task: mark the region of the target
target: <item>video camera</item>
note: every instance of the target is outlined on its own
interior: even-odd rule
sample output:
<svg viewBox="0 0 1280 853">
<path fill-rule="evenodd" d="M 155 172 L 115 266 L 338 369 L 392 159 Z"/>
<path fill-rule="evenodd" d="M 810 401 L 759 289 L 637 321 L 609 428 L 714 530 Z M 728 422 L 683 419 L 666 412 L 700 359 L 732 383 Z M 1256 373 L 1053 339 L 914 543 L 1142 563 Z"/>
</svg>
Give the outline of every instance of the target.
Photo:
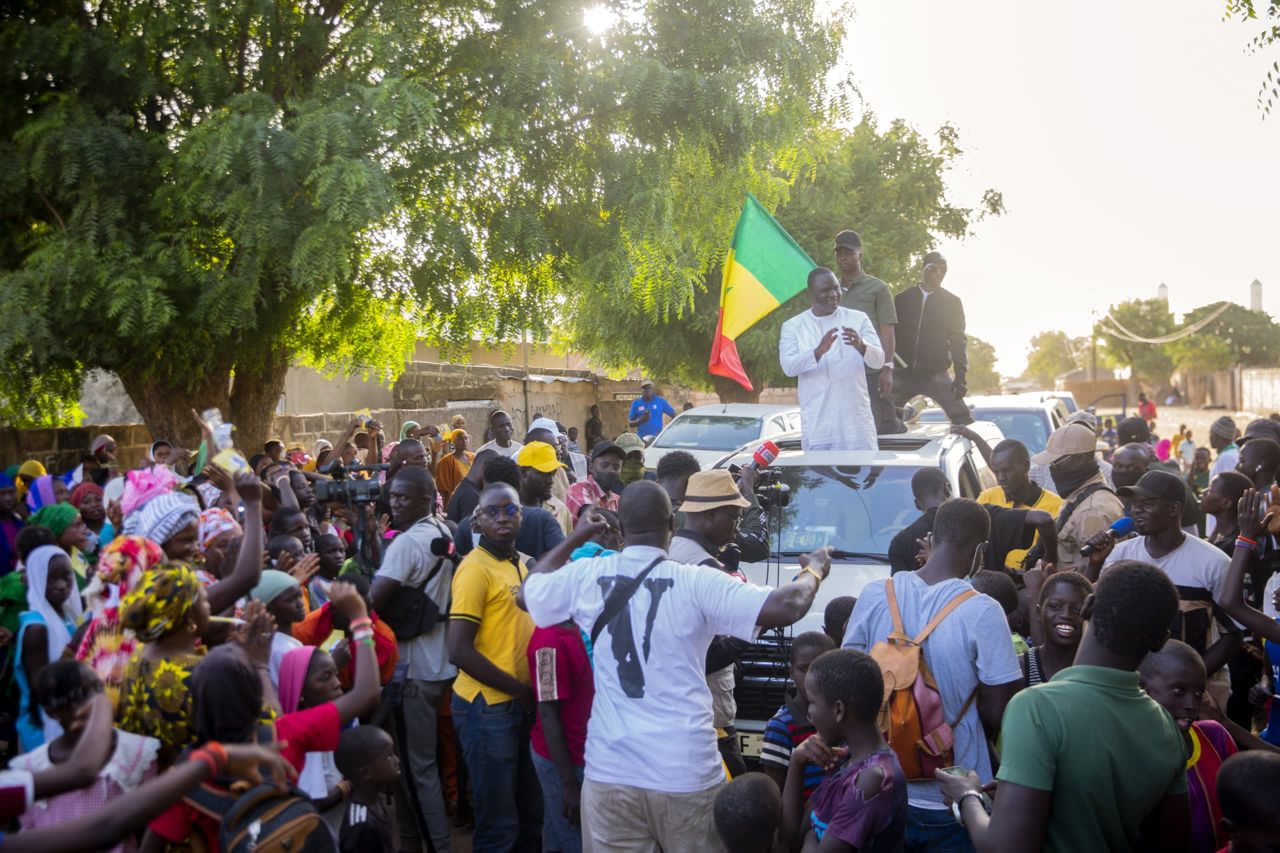
<svg viewBox="0 0 1280 853">
<path fill-rule="evenodd" d="M 349 479 L 350 473 L 361 471 L 386 471 L 390 466 L 385 464 L 345 466 L 336 460 L 322 470 L 333 478 L 329 480 L 316 480 L 314 488 L 317 500 L 321 502 L 330 502 L 334 501 L 347 504 L 374 503 L 380 497 L 381 483 L 375 479 Z"/>
<path fill-rule="evenodd" d="M 791 494 L 790 486 L 781 480 L 782 471 L 777 468 L 756 466 L 756 477 L 753 490 L 762 508 L 767 510 L 776 507 L 781 508 L 789 505 Z M 731 463 L 728 469 L 736 481 L 740 479 L 742 467 Z"/>
</svg>

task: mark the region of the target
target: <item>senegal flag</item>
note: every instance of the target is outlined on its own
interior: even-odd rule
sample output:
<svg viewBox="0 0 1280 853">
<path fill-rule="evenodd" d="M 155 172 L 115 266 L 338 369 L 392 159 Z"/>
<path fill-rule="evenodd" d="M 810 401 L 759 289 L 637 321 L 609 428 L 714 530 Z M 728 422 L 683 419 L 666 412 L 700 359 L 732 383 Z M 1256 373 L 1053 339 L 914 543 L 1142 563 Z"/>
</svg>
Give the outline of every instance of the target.
<svg viewBox="0 0 1280 853">
<path fill-rule="evenodd" d="M 710 373 L 732 379 L 750 391 L 754 389 L 739 359 L 735 341 L 744 332 L 792 296 L 805 289 L 808 274 L 817 265 L 752 195 L 748 194 L 735 230 L 731 246 L 724 263 L 719 315 L 708 368 Z"/>
</svg>

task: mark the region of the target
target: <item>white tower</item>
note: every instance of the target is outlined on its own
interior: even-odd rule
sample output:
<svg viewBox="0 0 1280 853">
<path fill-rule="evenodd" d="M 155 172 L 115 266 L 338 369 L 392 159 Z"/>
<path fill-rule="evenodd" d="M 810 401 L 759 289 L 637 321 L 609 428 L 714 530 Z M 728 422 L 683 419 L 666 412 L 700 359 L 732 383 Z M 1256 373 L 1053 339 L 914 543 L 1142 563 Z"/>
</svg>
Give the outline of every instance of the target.
<svg viewBox="0 0 1280 853">
<path fill-rule="evenodd" d="M 1167 305 L 1168 303 L 1168 298 L 1169 294 L 1167 285 L 1165 283 L 1161 283 L 1158 288 L 1156 297 Z"/>
<path fill-rule="evenodd" d="M 1262 285 L 1260 281 L 1256 279 L 1251 283 L 1250 300 L 1250 310 L 1257 312 L 1263 312 L 1262 295 Z"/>
</svg>

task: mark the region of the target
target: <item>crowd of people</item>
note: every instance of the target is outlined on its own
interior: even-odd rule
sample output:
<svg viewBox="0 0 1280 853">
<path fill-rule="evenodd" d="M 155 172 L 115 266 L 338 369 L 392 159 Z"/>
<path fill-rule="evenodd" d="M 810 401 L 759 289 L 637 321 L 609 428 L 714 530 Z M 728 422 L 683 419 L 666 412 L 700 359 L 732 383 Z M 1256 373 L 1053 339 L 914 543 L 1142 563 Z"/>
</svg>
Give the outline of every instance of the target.
<svg viewBox="0 0 1280 853">
<path fill-rule="evenodd" d="M 861 270 L 858 235 L 837 235 L 837 268 L 810 275 L 811 312 L 784 326 L 783 365 L 800 378 L 805 450 L 856 449 L 899 427 L 896 394 L 927 392 L 950 412 L 954 433 L 978 447 L 998 481 L 975 500 L 954 497 L 942 471 L 922 468 L 911 481 L 919 516 L 889 546 L 890 576 L 826 604 L 822 631 L 800 632 L 789 644 L 791 689 L 767 726 L 760 756 L 743 755 L 736 725 L 736 663 L 764 631 L 804 619 L 833 568 L 826 547 L 798 558 L 794 575 L 773 588 L 749 584 L 739 565 L 769 558 L 769 512 L 755 495 L 758 465 L 703 471 L 691 453 L 673 451 L 647 472 L 642 451 L 675 411 L 647 381 L 628 413 L 627 431 L 610 441 L 594 406 L 581 432 L 536 414 L 519 434 L 509 412 L 492 411 L 474 443 L 463 416 L 439 426 L 405 422 L 392 442 L 370 417 L 306 452 L 274 439 L 243 463 L 219 443 L 217 425 L 196 416 L 205 438 L 194 453 L 157 439 L 143 464 L 125 471 L 111 436 L 97 437 L 83 465 L 57 473 L 30 459 L 0 476 L 0 643 L 7 666 L 0 707 L 9 767 L 0 777 L 3 849 L 451 850 L 457 825 L 471 824 L 474 851 L 1085 850 L 1265 851 L 1280 839 L 1280 700 L 1280 419 L 1214 422 L 1206 457 L 1185 432 L 1162 448 L 1150 409 L 1110 425 L 1080 411 L 1036 454 L 1014 439 L 987 446 L 964 409 L 963 310 L 940 289 L 946 261 L 928 258 L 922 294 L 896 302 Z"/>
</svg>

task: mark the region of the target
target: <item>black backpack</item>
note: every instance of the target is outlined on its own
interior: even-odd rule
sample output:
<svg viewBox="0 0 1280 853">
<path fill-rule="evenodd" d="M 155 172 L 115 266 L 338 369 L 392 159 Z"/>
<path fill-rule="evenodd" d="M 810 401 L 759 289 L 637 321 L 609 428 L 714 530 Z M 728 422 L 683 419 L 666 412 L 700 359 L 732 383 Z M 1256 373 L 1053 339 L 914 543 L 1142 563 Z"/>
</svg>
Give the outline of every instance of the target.
<svg viewBox="0 0 1280 853">
<path fill-rule="evenodd" d="M 308 797 L 294 786 L 280 788 L 270 783 L 249 787 L 241 783 L 224 784 L 204 782 L 184 798 L 185 804 L 220 822 L 219 836 L 221 849 L 226 853 L 336 853 L 337 846 L 332 832 Z M 274 726 L 263 724 L 259 729 L 258 743 L 274 743 Z"/>
</svg>

